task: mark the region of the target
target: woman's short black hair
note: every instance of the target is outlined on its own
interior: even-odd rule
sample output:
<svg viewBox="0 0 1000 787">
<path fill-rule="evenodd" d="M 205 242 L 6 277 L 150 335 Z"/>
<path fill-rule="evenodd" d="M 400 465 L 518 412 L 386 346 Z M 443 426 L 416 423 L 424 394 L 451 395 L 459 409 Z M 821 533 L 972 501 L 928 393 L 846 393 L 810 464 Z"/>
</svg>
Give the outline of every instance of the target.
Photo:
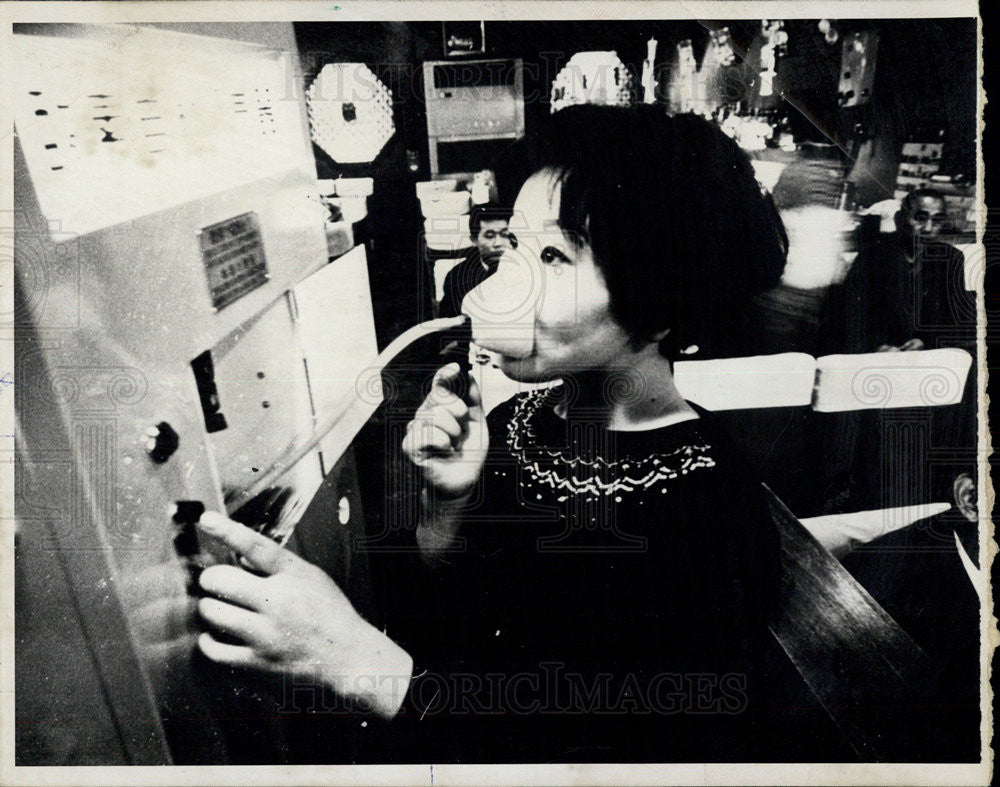
<svg viewBox="0 0 1000 787">
<path fill-rule="evenodd" d="M 557 172 L 561 183 L 560 226 L 574 242 L 589 241 L 609 289 L 612 313 L 638 343 L 671 329 L 660 349 L 671 358 L 688 345 L 699 345 L 702 357 L 744 354 L 747 350 L 733 341 L 746 336 L 745 320 L 751 296 L 777 285 L 785 263 L 784 230 L 772 203 L 757 182 L 749 158 L 717 126 L 695 115 L 668 116 L 657 106 L 610 107 L 585 105 L 563 108 L 510 149 L 495 166 L 500 200 L 511 205 L 525 179 L 546 168 Z"/>
</svg>

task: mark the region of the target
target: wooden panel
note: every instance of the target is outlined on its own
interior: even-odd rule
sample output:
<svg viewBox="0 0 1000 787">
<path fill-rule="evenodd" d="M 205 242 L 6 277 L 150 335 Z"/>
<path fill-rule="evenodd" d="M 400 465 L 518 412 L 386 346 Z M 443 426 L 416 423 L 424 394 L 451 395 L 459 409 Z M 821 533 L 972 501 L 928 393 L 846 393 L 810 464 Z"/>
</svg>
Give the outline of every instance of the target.
<svg viewBox="0 0 1000 787">
<path fill-rule="evenodd" d="M 924 705 L 920 695 L 930 687 L 930 665 L 922 650 L 816 540 L 766 486 L 771 513 L 781 535 L 784 596 L 779 619 L 771 626 L 774 635 L 803 678 L 861 758 L 878 761 L 906 759 L 913 754 L 915 715 Z"/>
</svg>

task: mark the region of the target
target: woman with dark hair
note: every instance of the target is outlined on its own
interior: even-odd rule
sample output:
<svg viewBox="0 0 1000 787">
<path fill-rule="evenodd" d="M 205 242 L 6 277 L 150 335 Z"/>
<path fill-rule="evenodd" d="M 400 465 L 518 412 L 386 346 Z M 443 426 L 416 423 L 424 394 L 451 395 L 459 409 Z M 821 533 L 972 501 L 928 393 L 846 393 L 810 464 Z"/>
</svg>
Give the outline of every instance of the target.
<svg viewBox="0 0 1000 787">
<path fill-rule="evenodd" d="M 787 241 L 770 199 L 762 194 L 749 160 L 736 144 L 712 124 L 694 115 L 666 116 L 659 108 L 645 105 L 628 108 L 583 105 L 556 113 L 542 129 L 513 146 L 496 169 L 501 198 L 513 200 L 526 179 L 546 168 L 555 173 L 562 193 L 556 220 L 575 244 L 588 243 L 607 286 L 615 319 L 639 342 L 665 331 L 663 349 L 669 356 L 694 344 L 700 348 L 699 357 L 742 353 L 743 322 L 751 296 L 779 283 Z"/>
<path fill-rule="evenodd" d="M 499 354 L 499 366 L 511 379 L 528 382 L 562 380 L 559 386 L 516 396 L 484 418 L 479 405 L 450 392 L 460 373 L 454 364 L 439 371 L 433 390 L 411 425 L 403 448 L 424 474 L 424 516 L 416 536 L 428 560 L 442 564 L 442 588 L 473 603 L 450 604 L 431 639 L 463 640 L 452 657 L 468 667 L 491 666 L 524 679 L 507 697 L 506 715 L 544 703 L 545 664 L 554 663 L 597 695 L 593 713 L 569 710 L 582 696 L 563 686 L 568 713 L 540 725 L 553 757 L 561 741 L 579 757 L 656 758 L 662 743 L 646 750 L 626 717 L 604 726 L 600 749 L 579 727 L 594 729 L 597 714 L 627 714 L 629 691 L 649 716 L 668 673 L 676 692 L 687 692 L 694 675 L 715 676 L 702 685 L 705 717 L 747 712 L 756 657 L 766 649 L 767 622 L 776 602 L 779 572 L 777 536 L 762 500 L 759 482 L 700 410 L 685 401 L 674 387 L 671 365 L 687 347 L 720 355 L 735 348 L 750 296 L 778 282 L 784 261 L 780 235 L 748 161 L 735 144 L 711 124 L 693 116 L 668 117 L 652 107 L 618 108 L 583 106 L 562 110 L 541 132 L 518 145 L 498 173 L 500 189 L 517 190 L 510 227 L 518 246 L 502 258 L 498 272 L 465 298 L 476 342 Z M 410 636 L 415 653 L 430 630 L 426 613 Z M 500 721 L 490 725 L 498 745 L 514 729 Z M 509 757 L 533 759 L 536 742 L 527 741 Z M 687 736 L 711 726 L 703 722 L 681 726 Z"/>
<path fill-rule="evenodd" d="M 517 194 L 510 226 L 518 244 L 504 255 L 497 271 L 464 299 L 477 342 L 500 355 L 500 368 L 515 381 L 561 381 L 561 385 L 517 395 L 485 417 L 475 383 L 465 384 L 457 363 L 443 367 L 408 430 L 403 448 L 423 479 L 422 516 L 415 538 L 423 561 L 399 562 L 399 613 L 382 633 L 345 610 L 346 598 L 328 581 L 329 604 L 311 589 L 312 608 L 260 614 L 295 647 L 269 651 L 251 639 L 249 659 L 291 665 L 294 674 L 318 675 L 301 664 L 335 663 L 342 671 L 323 683 L 391 718 L 364 759 L 431 761 L 645 761 L 761 758 L 774 742 L 774 730 L 762 725 L 765 659 L 775 648 L 766 630 L 779 596 L 779 545 L 757 478 L 701 410 L 685 401 L 674 386 L 671 363 L 692 347 L 717 356 L 735 347 L 749 297 L 777 283 L 784 261 L 781 231 L 742 151 L 715 126 L 694 116 L 668 117 L 654 107 L 616 108 L 584 106 L 565 109 L 513 149 L 498 173 L 500 189 Z M 218 570 L 206 570 L 210 592 L 240 594 Z M 207 655 L 229 661 L 225 644 L 204 640 Z M 224 540 L 234 541 L 229 524 L 215 523 Z M 344 674 L 372 678 L 351 683 Z"/>
</svg>

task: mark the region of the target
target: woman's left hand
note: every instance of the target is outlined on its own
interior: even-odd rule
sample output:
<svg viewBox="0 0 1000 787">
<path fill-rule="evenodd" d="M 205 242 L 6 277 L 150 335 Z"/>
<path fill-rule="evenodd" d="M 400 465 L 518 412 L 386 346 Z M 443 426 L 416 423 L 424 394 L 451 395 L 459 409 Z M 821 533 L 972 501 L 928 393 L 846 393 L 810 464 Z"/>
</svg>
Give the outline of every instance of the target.
<svg viewBox="0 0 1000 787">
<path fill-rule="evenodd" d="M 384 718 L 391 718 L 398 710 L 406 693 L 413 665 L 409 654 L 358 614 L 342 591 L 322 570 L 248 528 L 215 512 L 204 513 L 197 525 L 202 533 L 219 540 L 236 553 L 254 573 L 232 565 L 215 565 L 203 570 L 198 581 L 208 596 L 198 602 L 198 612 L 212 630 L 240 643 L 224 642 L 208 631 L 199 637 L 198 644 L 203 653 L 212 661 L 290 675 L 298 681 L 317 681 Z"/>
</svg>

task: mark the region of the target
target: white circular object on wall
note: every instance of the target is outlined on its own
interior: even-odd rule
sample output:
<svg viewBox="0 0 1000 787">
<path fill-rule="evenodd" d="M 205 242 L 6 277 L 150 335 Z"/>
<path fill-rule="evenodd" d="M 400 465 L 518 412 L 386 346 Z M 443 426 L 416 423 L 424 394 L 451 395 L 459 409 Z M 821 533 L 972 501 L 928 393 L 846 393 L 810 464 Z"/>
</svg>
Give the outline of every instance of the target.
<svg viewBox="0 0 1000 787">
<path fill-rule="evenodd" d="M 364 63 L 338 63 L 325 65 L 307 89 L 306 96 L 311 133 L 314 142 L 338 163 L 367 163 L 374 160 L 394 133 L 391 92 Z"/>
</svg>

